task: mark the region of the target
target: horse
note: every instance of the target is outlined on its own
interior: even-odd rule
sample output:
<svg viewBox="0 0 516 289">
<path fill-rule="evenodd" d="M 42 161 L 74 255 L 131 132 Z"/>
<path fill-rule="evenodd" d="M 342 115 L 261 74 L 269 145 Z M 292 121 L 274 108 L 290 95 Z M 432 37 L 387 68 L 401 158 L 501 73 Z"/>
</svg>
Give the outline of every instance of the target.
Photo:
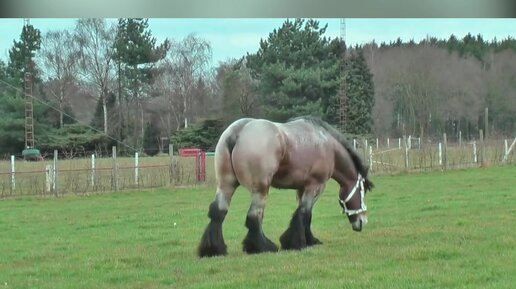
<svg viewBox="0 0 516 289">
<path fill-rule="evenodd" d="M 231 123 L 222 133 L 216 146 L 214 159 L 216 182 L 217 187 L 214 200 L 209 206 L 208 215 L 210 221 L 203 234 L 197 251 L 199 257 L 207 257 L 227 255 L 227 247 L 224 241 L 222 230 L 222 224 L 228 211 L 232 197 L 237 187 L 241 185 L 251 192 L 251 203 L 245 222 L 248 232 L 243 242 L 243 251 L 249 254 L 278 251 L 279 247 L 267 237 L 262 228 L 262 224 L 266 202 L 270 187 L 296 190 L 298 206 L 293 215 L 287 230 L 280 236 L 281 250 L 298 250 L 323 243 L 311 232 L 312 208 L 325 188 L 327 181 L 332 177 L 340 186 L 338 200 L 354 231 L 360 232 L 367 221 L 365 194 L 375 186 L 368 177 L 368 168 L 364 166 L 360 157 L 340 132 L 324 121 L 315 117 L 305 116 L 291 119 L 284 123 L 273 122 L 264 119 L 244 118 Z"/>
</svg>

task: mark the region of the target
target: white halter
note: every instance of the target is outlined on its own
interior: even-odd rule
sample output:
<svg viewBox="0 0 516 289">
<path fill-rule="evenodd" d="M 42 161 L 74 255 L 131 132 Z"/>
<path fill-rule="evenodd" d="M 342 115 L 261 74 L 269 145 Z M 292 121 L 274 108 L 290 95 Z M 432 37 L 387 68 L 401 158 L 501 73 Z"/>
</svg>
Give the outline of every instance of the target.
<svg viewBox="0 0 516 289">
<path fill-rule="evenodd" d="M 352 189 L 349 193 L 345 200 L 339 199 L 340 204 L 344 208 L 344 212 L 349 216 L 359 214 L 366 211 L 367 207 L 364 200 L 364 193 L 365 195 L 364 185 L 365 179 L 360 175 L 362 174 L 358 174 L 356 183 Z M 354 195 L 359 188 L 360 188 L 360 200 L 361 204 L 359 209 L 353 210 L 348 209 L 346 205 L 346 204 Z"/>
</svg>

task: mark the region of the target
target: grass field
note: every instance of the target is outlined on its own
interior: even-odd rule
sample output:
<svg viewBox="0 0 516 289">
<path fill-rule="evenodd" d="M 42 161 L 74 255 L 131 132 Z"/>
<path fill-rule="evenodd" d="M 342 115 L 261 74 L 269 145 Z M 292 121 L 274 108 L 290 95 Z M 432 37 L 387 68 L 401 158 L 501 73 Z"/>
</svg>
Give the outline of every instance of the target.
<svg viewBox="0 0 516 289">
<path fill-rule="evenodd" d="M 516 288 L 516 166 L 391 176 L 373 177 L 376 187 L 367 197 L 369 223 L 361 233 L 353 232 L 337 202 L 336 184 L 331 182 L 315 207 L 313 219 L 313 232 L 325 244 L 301 251 L 282 251 L 273 254 L 245 255 L 241 250 L 241 242 L 245 235 L 244 218 L 249 205 L 249 194 L 240 188 L 236 193 L 224 225 L 224 232 L 229 251 L 229 256 L 203 259 L 196 258 L 196 247 L 207 221 L 207 208 L 213 197 L 213 188 L 163 189 L 83 196 L 69 195 L 62 197 L 22 197 L 0 201 L 0 288 L 506 288 Z M 286 228 L 296 204 L 294 192 L 272 190 L 265 213 L 264 229 L 268 236 L 278 244 L 278 238 Z"/>
</svg>

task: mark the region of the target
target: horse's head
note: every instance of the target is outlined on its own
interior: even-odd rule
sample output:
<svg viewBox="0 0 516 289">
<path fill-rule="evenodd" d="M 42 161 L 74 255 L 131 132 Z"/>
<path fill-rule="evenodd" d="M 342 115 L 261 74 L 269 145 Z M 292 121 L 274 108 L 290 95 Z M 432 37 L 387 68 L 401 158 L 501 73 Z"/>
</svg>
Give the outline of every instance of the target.
<svg viewBox="0 0 516 289">
<path fill-rule="evenodd" d="M 363 183 L 368 181 L 359 174 L 358 175 L 357 180 L 351 190 L 347 190 L 342 186 L 339 196 L 339 203 L 343 209 L 343 213 L 347 215 L 348 219 L 352 226 L 353 230 L 359 232 L 362 230 L 362 226 L 367 223 L 367 207 L 365 203 L 365 195 L 366 189 Z M 366 187 L 368 184 L 366 183 Z"/>
</svg>

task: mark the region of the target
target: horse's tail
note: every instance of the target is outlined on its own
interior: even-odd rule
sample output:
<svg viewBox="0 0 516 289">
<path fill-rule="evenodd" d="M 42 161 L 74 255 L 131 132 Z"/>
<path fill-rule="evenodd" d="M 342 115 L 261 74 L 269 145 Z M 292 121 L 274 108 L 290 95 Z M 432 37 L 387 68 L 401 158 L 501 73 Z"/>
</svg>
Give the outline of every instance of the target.
<svg viewBox="0 0 516 289">
<path fill-rule="evenodd" d="M 236 144 L 241 130 L 246 124 L 252 120 L 251 118 L 245 118 L 236 121 L 229 125 L 226 129 L 222 134 L 217 145 L 215 153 L 215 161 L 216 177 L 219 178 L 217 171 L 219 167 L 224 165 L 223 163 L 227 162 L 231 168 L 231 172 L 234 176 L 234 171 L 232 163 L 232 153 L 234 148 Z M 236 178 L 235 176 L 235 181 L 237 181 Z"/>
</svg>

